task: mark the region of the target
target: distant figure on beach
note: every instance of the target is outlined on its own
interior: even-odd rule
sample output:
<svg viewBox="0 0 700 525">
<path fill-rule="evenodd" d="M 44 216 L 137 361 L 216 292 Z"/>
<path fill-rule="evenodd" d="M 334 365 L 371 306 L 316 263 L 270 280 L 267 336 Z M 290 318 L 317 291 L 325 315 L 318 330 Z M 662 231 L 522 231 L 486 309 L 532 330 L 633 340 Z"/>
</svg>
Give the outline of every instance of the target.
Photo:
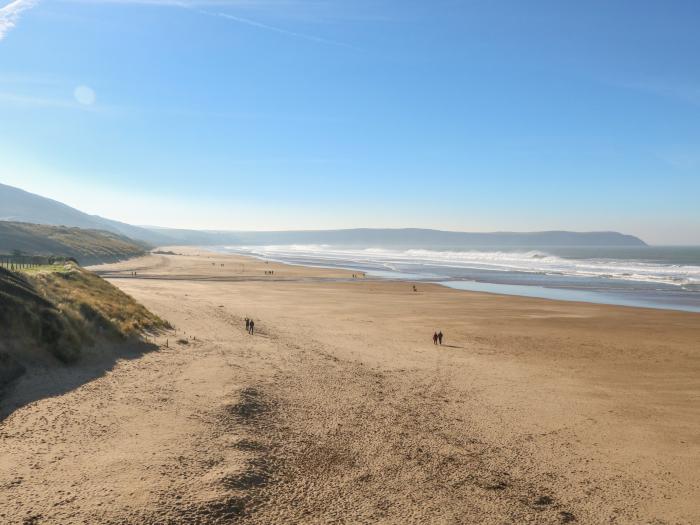
<svg viewBox="0 0 700 525">
<path fill-rule="evenodd" d="M 443 337 L 443 335 L 441 331 L 439 332 L 438 332 L 437 336 L 439 344 L 442 345 Z"/>
<path fill-rule="evenodd" d="M 437 344 L 438 338 L 438 334 L 435 332 L 434 331 L 433 337 L 433 341 L 436 346 Z"/>
<path fill-rule="evenodd" d="M 249 322 L 249 332 L 252 336 L 254 333 L 254 321 L 251 319 Z"/>
<path fill-rule="evenodd" d="M 417 292 L 417 287 L 414 285 L 412 286 L 413 292 Z"/>
<path fill-rule="evenodd" d="M 250 326 L 250 322 L 249 318 L 246 317 L 245 320 L 246 331 L 249 332 Z"/>
</svg>

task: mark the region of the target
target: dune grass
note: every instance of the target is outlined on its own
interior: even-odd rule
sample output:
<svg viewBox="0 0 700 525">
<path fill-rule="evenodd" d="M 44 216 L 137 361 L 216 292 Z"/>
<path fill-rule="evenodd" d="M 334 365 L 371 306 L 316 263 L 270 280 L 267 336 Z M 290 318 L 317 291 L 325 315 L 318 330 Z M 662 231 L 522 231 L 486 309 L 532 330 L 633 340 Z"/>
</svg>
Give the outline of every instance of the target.
<svg viewBox="0 0 700 525">
<path fill-rule="evenodd" d="M 167 328 L 168 324 L 123 292 L 98 276 L 72 263 L 68 263 L 26 272 L 11 272 L 0 268 L 0 329 L 6 340 L 22 341 L 18 348 L 41 347 L 63 362 L 69 363 L 79 359 L 85 348 L 102 339 L 121 340 L 131 337 L 138 337 L 143 331 Z"/>
<path fill-rule="evenodd" d="M 81 318 L 102 329 L 103 332 L 112 333 L 121 337 L 126 337 L 137 334 L 145 330 L 164 328 L 166 323 L 128 295 L 98 276 L 73 264 L 68 264 L 68 271 L 40 272 L 33 277 L 38 289 L 55 303 L 62 311 Z"/>
</svg>

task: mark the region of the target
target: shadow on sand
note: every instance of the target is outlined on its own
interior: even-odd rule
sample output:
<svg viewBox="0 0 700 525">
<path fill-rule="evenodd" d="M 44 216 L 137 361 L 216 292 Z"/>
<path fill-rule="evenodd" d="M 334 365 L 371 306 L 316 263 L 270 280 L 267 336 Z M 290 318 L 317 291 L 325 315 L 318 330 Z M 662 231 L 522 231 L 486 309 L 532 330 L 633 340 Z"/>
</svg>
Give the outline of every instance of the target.
<svg viewBox="0 0 700 525">
<path fill-rule="evenodd" d="M 86 351 L 86 355 L 74 364 L 63 364 L 56 360 L 46 361 L 39 364 L 24 363 L 25 373 L 0 391 L 0 424 L 15 411 L 35 401 L 64 394 L 104 375 L 111 370 L 119 360 L 139 358 L 145 354 L 159 349 L 158 345 L 141 340 L 130 340 L 119 343 L 100 343 L 98 347 Z"/>
</svg>

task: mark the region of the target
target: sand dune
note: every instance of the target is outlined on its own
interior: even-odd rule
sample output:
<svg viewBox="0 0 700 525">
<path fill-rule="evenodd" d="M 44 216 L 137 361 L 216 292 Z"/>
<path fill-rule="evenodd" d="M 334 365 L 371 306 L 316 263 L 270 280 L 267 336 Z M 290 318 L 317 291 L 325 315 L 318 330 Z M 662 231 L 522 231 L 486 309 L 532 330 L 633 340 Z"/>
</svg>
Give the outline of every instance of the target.
<svg viewBox="0 0 700 525">
<path fill-rule="evenodd" d="M 156 339 L 161 349 L 125 360 L 69 391 L 18 407 L 0 423 L 0 523 L 397 523 L 700 523 L 700 315 L 549 301 L 462 292 L 421 284 L 414 293 L 409 284 L 353 279 L 350 272 L 286 266 L 174 247 L 180 255 L 155 255 L 98 268 L 106 277 L 178 328 Z M 2 403 L 6 407 L 42 385 L 73 380 L 80 369 L 63 369 L 49 377 L 31 376 L 21 381 Z M 258 333 L 251 337 L 244 332 L 243 317 L 254 317 Z M 430 338 L 436 328 L 446 333 L 446 344 L 436 348 Z"/>
</svg>

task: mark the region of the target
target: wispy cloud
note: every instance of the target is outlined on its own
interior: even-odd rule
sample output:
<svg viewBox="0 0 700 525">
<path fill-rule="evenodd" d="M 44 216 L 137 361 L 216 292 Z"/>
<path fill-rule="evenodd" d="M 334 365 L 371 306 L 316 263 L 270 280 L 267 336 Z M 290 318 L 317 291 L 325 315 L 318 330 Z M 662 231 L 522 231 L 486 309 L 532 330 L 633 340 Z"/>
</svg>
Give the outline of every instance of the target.
<svg viewBox="0 0 700 525">
<path fill-rule="evenodd" d="M 221 12 L 212 12 L 201 10 L 196 11 L 202 14 L 219 17 L 267 31 L 275 32 L 280 34 L 321 44 L 343 47 L 351 49 L 356 49 L 348 44 L 304 33 L 289 30 L 266 24 L 253 20 Z"/>
<path fill-rule="evenodd" d="M 319 0 L 61 0 L 62 2 L 92 4 L 113 4 L 165 6 L 199 9 L 227 9 L 231 8 L 245 11 L 278 15 L 282 14 L 287 18 L 312 22 L 363 21 L 377 21 L 386 22 L 391 20 L 385 16 L 379 16 L 376 9 L 377 0 L 354 0 L 350 2 Z"/>
<path fill-rule="evenodd" d="M 353 49 L 358 49 L 349 44 L 302 32 L 294 31 L 265 23 L 249 18 L 239 16 L 224 12 L 216 12 L 205 10 L 203 8 L 237 8 L 249 10 L 256 10 L 275 11 L 285 8 L 294 8 L 293 11 L 298 11 L 301 6 L 308 5 L 310 3 L 296 0 L 63 0 L 68 2 L 90 4 L 121 4 L 172 7 L 187 9 L 197 13 L 226 19 L 237 23 L 280 34 L 317 43 Z M 36 5 L 40 0 L 14 0 L 0 9 L 0 41 L 7 32 L 15 26 L 22 12 Z M 324 5 L 326 4 L 311 3 L 311 5 Z"/>
<path fill-rule="evenodd" d="M 306 3 L 293 0 L 63 0 L 67 2 L 90 4 L 117 4 L 146 5 L 181 8 L 204 15 L 223 18 L 239 24 L 247 25 L 258 29 L 312 42 L 319 44 L 328 45 L 358 50 L 355 46 L 342 42 L 303 32 L 299 32 L 268 24 L 249 18 L 239 16 L 224 12 L 215 12 L 202 9 L 214 7 L 225 8 L 238 8 L 250 10 L 256 10 L 275 11 L 279 9 L 292 7 L 298 8 Z M 15 27 L 22 12 L 35 6 L 41 0 L 14 0 L 0 8 L 0 41 L 4 38 L 8 31 Z"/>
<path fill-rule="evenodd" d="M 14 0 L 0 8 L 0 41 L 4 38 L 8 31 L 12 29 L 16 24 L 22 12 L 34 6 L 38 0 Z"/>
<path fill-rule="evenodd" d="M 278 11 L 285 9 L 296 11 L 311 8 L 315 10 L 326 5 L 326 3 L 307 0 L 61 0 L 64 2 L 90 4 L 113 4 L 142 5 L 191 8 L 236 8 L 245 9 L 251 11 L 257 10 Z"/>
<path fill-rule="evenodd" d="M 63 0 L 76 3 L 99 4 L 135 4 L 156 5 L 173 6 L 188 7 L 219 6 L 217 7 L 228 6 L 247 7 L 251 6 L 256 7 L 267 5 L 272 6 L 288 5 L 294 3 L 289 1 L 261 0 Z"/>
<path fill-rule="evenodd" d="M 95 4 L 119 4 L 176 7 L 187 9 L 200 14 L 223 18 L 237 23 L 280 34 L 321 44 L 356 49 L 355 47 L 345 43 L 303 32 L 299 32 L 268 24 L 246 17 L 236 15 L 226 12 L 206 10 L 213 8 L 233 8 L 250 12 L 279 13 L 283 11 L 287 14 L 292 13 L 299 13 L 311 7 L 316 9 L 327 4 L 323 3 L 295 0 L 69 0 L 67 1 Z"/>
</svg>

